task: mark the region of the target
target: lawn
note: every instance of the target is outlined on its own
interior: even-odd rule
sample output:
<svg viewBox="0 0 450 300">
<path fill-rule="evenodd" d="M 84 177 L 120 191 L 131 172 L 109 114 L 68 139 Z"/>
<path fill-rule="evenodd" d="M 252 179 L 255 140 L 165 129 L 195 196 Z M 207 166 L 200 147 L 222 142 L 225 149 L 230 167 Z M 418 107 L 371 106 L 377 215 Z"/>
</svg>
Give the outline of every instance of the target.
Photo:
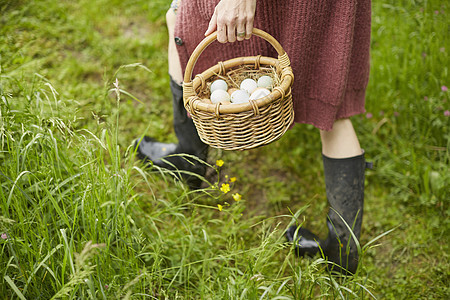
<svg viewBox="0 0 450 300">
<path fill-rule="evenodd" d="M 300 299 L 447 299 L 450 295 L 450 228 L 449 185 L 450 108 L 449 99 L 450 4 L 446 1 L 374 1 L 372 19 L 371 74 L 366 101 L 366 113 L 352 118 L 359 140 L 374 168 L 366 172 L 365 208 L 361 240 L 362 260 L 354 277 L 330 275 L 321 256 L 301 260 L 284 237 L 284 232 L 291 223 L 301 223 L 325 237 L 326 202 L 318 130 L 309 125 L 296 125 L 279 140 L 267 146 L 242 152 L 211 149 L 207 161 L 210 165 L 202 191 L 192 192 L 167 170 L 147 167 L 134 157 L 133 140 L 148 134 L 164 141 L 177 141 L 172 127 L 172 108 L 167 71 L 167 33 L 164 16 L 171 0 L 105 1 L 1 0 L 0 10 L 0 299 Z M 219 188 L 228 183 L 232 191 L 225 193 Z"/>
</svg>

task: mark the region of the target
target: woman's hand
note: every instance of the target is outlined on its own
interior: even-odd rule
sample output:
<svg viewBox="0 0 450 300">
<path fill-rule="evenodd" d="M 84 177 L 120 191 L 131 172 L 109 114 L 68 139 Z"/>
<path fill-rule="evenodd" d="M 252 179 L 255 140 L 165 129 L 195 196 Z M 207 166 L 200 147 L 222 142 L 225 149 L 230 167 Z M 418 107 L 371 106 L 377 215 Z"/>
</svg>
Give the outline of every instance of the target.
<svg viewBox="0 0 450 300">
<path fill-rule="evenodd" d="M 256 0 L 221 0 L 216 7 L 213 15 L 210 21 L 209 26 L 205 34 L 205 37 L 216 30 L 218 31 L 217 40 L 222 43 L 239 41 L 250 38 L 252 33 L 256 7 Z"/>
</svg>

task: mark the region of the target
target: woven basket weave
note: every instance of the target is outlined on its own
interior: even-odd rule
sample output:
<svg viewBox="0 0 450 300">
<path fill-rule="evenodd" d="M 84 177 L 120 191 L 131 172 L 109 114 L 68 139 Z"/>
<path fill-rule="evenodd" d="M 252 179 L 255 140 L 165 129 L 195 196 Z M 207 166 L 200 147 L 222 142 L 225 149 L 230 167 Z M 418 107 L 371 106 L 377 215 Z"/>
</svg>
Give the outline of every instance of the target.
<svg viewBox="0 0 450 300">
<path fill-rule="evenodd" d="M 278 59 L 270 57 L 259 56 L 240 57 L 221 62 L 199 74 L 192 81 L 192 73 L 197 60 L 206 47 L 216 40 L 217 32 L 207 36 L 194 50 L 187 64 L 184 76 L 183 89 L 184 106 L 192 118 L 202 141 L 213 147 L 228 150 L 245 150 L 268 144 L 280 138 L 287 130 L 291 124 L 294 116 L 291 89 L 294 77 L 288 56 L 276 39 L 264 31 L 254 28 L 253 34 L 264 39 L 272 45 L 278 54 Z M 265 73 L 270 72 L 279 79 L 268 96 L 255 100 L 251 100 L 247 103 L 235 104 L 212 104 L 205 102 L 205 95 L 209 95 L 209 83 L 218 78 L 230 78 L 231 72 L 235 77 L 237 73 L 261 72 Z"/>
</svg>

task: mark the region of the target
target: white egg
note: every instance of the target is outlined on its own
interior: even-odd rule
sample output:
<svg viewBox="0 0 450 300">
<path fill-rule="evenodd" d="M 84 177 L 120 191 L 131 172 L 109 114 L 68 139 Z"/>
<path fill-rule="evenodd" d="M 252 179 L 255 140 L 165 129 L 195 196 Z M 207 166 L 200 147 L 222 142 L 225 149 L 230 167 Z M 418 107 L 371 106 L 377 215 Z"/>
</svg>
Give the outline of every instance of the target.
<svg viewBox="0 0 450 300">
<path fill-rule="evenodd" d="M 257 85 L 258 87 L 269 88 L 272 86 L 273 82 L 272 78 L 270 76 L 264 75 L 258 79 Z"/>
<path fill-rule="evenodd" d="M 261 88 L 258 88 L 251 94 L 249 99 L 252 100 L 254 100 L 262 98 L 270 94 L 271 93 L 268 89 L 260 87 Z"/>
<path fill-rule="evenodd" d="M 246 92 L 250 95 L 257 87 L 257 82 L 252 79 L 248 78 L 244 80 L 243 80 L 240 86 L 240 89 L 243 90 L 248 91 Z"/>
<path fill-rule="evenodd" d="M 248 102 L 249 98 L 249 94 L 244 90 L 238 90 L 234 92 L 233 92 L 231 96 L 231 102 L 236 104 Z"/>
<path fill-rule="evenodd" d="M 211 93 L 212 93 L 216 90 L 220 89 L 221 90 L 227 91 L 228 90 L 228 86 L 226 82 L 227 81 L 221 80 L 223 79 L 218 79 L 213 82 L 210 87 Z"/>
<path fill-rule="evenodd" d="M 215 90 L 211 95 L 211 102 L 214 104 L 216 104 L 220 102 L 228 101 L 230 100 L 230 96 L 226 90 L 218 89 L 219 90 Z"/>
</svg>

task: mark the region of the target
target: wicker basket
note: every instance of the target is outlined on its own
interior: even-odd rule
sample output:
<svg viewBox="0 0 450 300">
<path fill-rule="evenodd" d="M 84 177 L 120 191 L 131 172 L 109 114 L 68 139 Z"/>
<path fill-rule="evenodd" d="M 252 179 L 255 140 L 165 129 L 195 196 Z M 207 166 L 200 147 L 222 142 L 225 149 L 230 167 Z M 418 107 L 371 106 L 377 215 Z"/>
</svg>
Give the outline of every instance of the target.
<svg viewBox="0 0 450 300">
<path fill-rule="evenodd" d="M 294 116 L 291 89 L 293 81 L 293 75 L 288 56 L 276 39 L 264 31 L 257 29 L 253 29 L 253 34 L 264 39 L 272 45 L 278 54 L 278 59 L 262 56 L 240 57 L 221 62 L 198 75 L 192 80 L 192 73 L 198 58 L 207 46 L 216 40 L 217 32 L 207 36 L 194 50 L 187 64 L 184 76 L 183 89 L 184 106 L 192 118 L 202 141 L 213 147 L 228 150 L 245 150 L 268 144 L 280 138 L 287 130 L 291 124 Z M 236 76 L 246 76 L 257 73 L 259 75 L 266 73 L 276 80 L 271 93 L 266 97 L 239 104 L 209 104 L 209 85 L 217 78 L 222 78 L 229 82 L 234 83 Z"/>
</svg>

